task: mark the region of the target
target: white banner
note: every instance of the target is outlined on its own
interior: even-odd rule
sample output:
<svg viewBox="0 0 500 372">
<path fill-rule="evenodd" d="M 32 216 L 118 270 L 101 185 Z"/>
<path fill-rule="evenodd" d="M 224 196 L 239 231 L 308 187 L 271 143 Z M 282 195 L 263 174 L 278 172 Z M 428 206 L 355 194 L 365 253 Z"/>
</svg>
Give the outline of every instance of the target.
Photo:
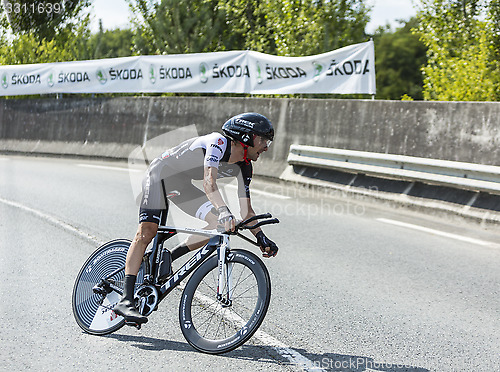
<svg viewBox="0 0 500 372">
<path fill-rule="evenodd" d="M 39 64 L 0 66 L 0 96 L 61 93 L 228 93 L 272 94 L 319 93 L 350 94 L 375 94 L 375 66 L 373 41 L 357 44 L 319 55 L 304 57 L 279 57 L 251 51 L 236 51 L 192 54 L 130 57 L 96 60 Z"/>
</svg>

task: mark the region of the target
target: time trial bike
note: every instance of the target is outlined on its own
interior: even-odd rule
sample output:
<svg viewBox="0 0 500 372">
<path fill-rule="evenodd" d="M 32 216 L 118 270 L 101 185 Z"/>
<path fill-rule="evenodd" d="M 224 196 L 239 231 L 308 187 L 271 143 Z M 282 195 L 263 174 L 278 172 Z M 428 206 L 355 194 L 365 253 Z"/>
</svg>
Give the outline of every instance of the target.
<svg viewBox="0 0 500 372">
<path fill-rule="evenodd" d="M 166 213 L 163 212 L 157 234 L 150 248 L 145 252 L 135 287 L 135 304 L 141 314 L 148 316 L 156 310 L 163 299 L 186 278 L 192 274 L 183 290 L 179 307 L 179 320 L 182 333 L 189 344 L 199 351 L 212 354 L 224 353 L 233 350 L 248 341 L 261 325 L 270 303 L 271 285 L 269 273 L 265 265 L 258 256 L 248 250 L 230 248 L 230 235 L 236 235 L 258 246 L 256 242 L 242 234 L 241 230 L 258 228 L 262 225 L 280 223 L 269 214 L 254 216 L 237 224 L 234 232 L 166 226 Z M 122 296 L 125 262 L 130 240 L 121 239 L 108 242 L 99 247 L 86 261 L 77 276 L 72 295 L 72 309 L 77 323 L 85 332 L 96 335 L 105 335 L 116 331 L 126 324 L 135 326 L 140 329 L 140 324 L 129 324 L 112 310 Z M 210 242 L 193 253 L 191 258 L 176 271 L 165 277 L 165 264 L 171 266 L 170 262 L 162 262 L 165 242 L 178 233 L 187 233 L 208 236 Z"/>
</svg>

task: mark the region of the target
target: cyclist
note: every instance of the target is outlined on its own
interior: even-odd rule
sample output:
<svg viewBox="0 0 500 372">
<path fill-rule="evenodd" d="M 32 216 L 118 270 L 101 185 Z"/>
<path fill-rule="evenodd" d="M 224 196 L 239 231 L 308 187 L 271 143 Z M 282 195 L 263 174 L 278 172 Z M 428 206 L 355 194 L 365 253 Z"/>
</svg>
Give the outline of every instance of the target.
<svg viewBox="0 0 500 372">
<path fill-rule="evenodd" d="M 252 161 L 256 161 L 263 152 L 267 151 L 274 137 L 274 130 L 270 121 L 263 115 L 256 113 L 244 113 L 235 116 L 226 121 L 222 127 L 223 134 L 216 132 L 187 140 L 153 160 L 143 181 L 143 192 L 139 214 L 139 227 L 127 253 L 123 295 L 120 301 L 113 309 L 115 313 L 134 323 L 146 323 L 148 318 L 139 313 L 134 305 L 134 292 L 136 277 L 140 267 L 145 250 L 157 233 L 161 211 L 168 211 L 168 205 L 164 197 L 166 192 L 177 190 L 181 193 L 171 200 L 183 211 L 208 223 L 205 229 L 214 229 L 219 223 L 227 230 L 235 231 L 235 218 L 222 198 L 217 185 L 217 178 L 237 176 L 240 213 L 243 219 L 256 215 L 251 204 L 249 185 L 252 177 Z M 184 242 L 175 247 L 171 254 L 172 261 L 207 243 L 208 239 L 192 235 Z M 256 237 L 264 257 L 274 257 L 278 251 L 277 245 L 271 240 L 267 238 L 261 229 L 257 229 L 251 231 Z M 203 180 L 204 192 L 192 185 L 191 180 Z"/>
</svg>

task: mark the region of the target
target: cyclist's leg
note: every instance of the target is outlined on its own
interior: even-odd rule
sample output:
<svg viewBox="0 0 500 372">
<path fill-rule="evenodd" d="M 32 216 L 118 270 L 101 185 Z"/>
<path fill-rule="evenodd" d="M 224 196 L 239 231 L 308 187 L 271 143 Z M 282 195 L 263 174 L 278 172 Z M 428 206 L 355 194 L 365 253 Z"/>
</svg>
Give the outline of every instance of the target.
<svg viewBox="0 0 500 372">
<path fill-rule="evenodd" d="M 146 221 L 140 222 L 135 236 L 128 251 L 125 269 L 125 275 L 137 275 L 146 249 L 157 233 L 158 228 L 158 224 L 154 222 L 150 222 Z M 140 214 L 144 216 L 145 212 L 143 212 Z"/>
<path fill-rule="evenodd" d="M 162 197 L 163 195 L 160 182 L 149 174 L 143 181 L 143 193 L 139 215 L 139 226 L 134 239 L 127 253 L 125 269 L 124 288 L 123 296 L 120 301 L 114 308 L 115 313 L 124 317 L 127 321 L 137 323 L 143 323 L 147 322 L 147 318 L 138 312 L 135 307 L 134 300 L 136 277 L 140 267 L 146 249 L 157 233 L 160 216 L 162 207 L 166 209 L 166 205 Z"/>
<path fill-rule="evenodd" d="M 182 194 L 172 200 L 181 210 L 190 215 L 208 223 L 203 229 L 212 229 L 216 228 L 218 219 L 216 214 L 216 210 L 208 199 L 205 193 L 191 184 L 190 179 L 189 182 L 183 184 L 182 187 L 178 188 L 182 190 Z M 197 235 L 191 235 L 184 241 L 172 249 L 172 260 L 175 260 L 191 251 L 199 248 L 205 245 L 209 239 L 205 237 Z"/>
</svg>

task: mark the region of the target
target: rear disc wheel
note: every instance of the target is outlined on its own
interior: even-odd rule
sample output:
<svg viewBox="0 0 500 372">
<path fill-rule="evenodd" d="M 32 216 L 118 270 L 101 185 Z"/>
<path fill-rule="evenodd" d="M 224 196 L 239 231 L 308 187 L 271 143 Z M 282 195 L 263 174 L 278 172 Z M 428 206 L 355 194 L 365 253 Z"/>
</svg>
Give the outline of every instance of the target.
<svg viewBox="0 0 500 372">
<path fill-rule="evenodd" d="M 125 323 L 123 317 L 116 315 L 112 309 L 120 299 L 123 291 L 124 269 L 126 257 L 131 241 L 122 239 L 106 243 L 93 252 L 82 267 L 76 278 L 72 296 L 72 306 L 75 319 L 78 325 L 87 333 L 98 335 L 109 334 L 121 328 Z M 136 287 L 143 283 L 143 267 L 142 265 L 137 278 Z M 110 284 L 98 286 L 105 277 Z M 114 271 L 114 275 L 110 276 Z"/>
</svg>

